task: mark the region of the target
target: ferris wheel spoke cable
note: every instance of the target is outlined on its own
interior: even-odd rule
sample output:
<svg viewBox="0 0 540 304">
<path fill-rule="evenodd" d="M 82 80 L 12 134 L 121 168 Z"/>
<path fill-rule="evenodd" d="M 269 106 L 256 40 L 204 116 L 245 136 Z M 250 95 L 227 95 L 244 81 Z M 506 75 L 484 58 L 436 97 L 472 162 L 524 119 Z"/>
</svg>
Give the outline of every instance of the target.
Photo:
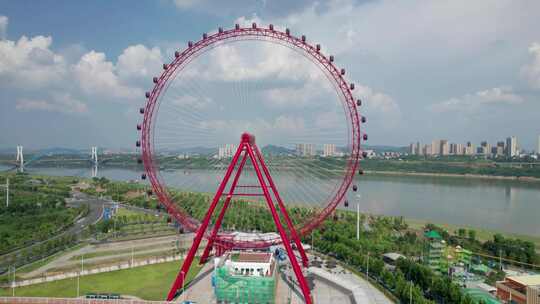
<svg viewBox="0 0 540 304">
<path fill-rule="evenodd" d="M 291 196 L 296 198 L 294 203 L 299 204 L 304 204 L 304 205 L 308 204 L 308 201 L 315 202 L 319 201 L 313 193 L 312 188 L 310 189 L 308 185 L 304 182 L 297 182 L 295 186 L 291 192 Z M 293 180 L 298 179 L 298 175 L 296 170 L 282 170 L 280 167 L 276 168 L 271 165 L 270 171 L 271 170 L 278 173 L 277 176 L 283 175 L 288 177 Z M 304 173 L 304 169 L 300 168 L 300 170 L 304 177 L 309 176 Z M 309 178 L 305 178 L 305 180 L 309 180 Z"/>
<path fill-rule="evenodd" d="M 250 58 L 242 58 L 241 61 L 252 65 L 256 69 L 246 69 L 221 78 L 205 66 L 204 56 L 196 55 L 185 64 L 172 78 L 168 78 L 164 92 L 157 92 L 162 96 L 153 119 L 154 123 L 150 128 L 153 149 L 158 154 L 163 151 L 163 157 L 151 156 L 155 164 L 151 168 L 157 169 L 159 182 L 165 185 L 176 185 L 183 191 L 212 192 L 224 175 L 231 159 L 220 153 L 189 157 L 180 162 L 178 173 L 163 173 L 159 163 L 166 164 L 175 152 L 188 151 L 200 147 L 217 149 L 226 144 L 235 144 L 229 135 L 241 128 L 255 128 L 255 132 L 270 130 L 275 133 L 268 137 L 259 134 L 262 143 L 268 140 L 268 144 L 291 148 L 298 144 L 312 144 L 316 148 L 323 144 L 334 144 L 346 154 L 359 146 L 351 144 L 351 134 L 357 130 L 350 118 L 350 100 L 343 87 L 337 85 L 338 78 L 327 73 L 307 51 L 283 41 L 277 44 L 291 49 L 317 65 L 337 92 L 339 98 L 330 100 L 338 101 L 344 112 L 339 111 L 334 104 L 322 112 L 321 104 L 308 104 L 305 109 L 293 104 L 291 108 L 268 107 L 265 92 L 270 90 L 295 88 L 299 83 L 291 78 L 284 83 L 276 82 L 272 84 L 252 73 L 263 67 L 266 62 L 254 60 L 258 52 L 245 52 Z M 336 158 L 276 156 L 264 154 L 267 166 L 287 209 L 305 205 L 313 207 L 315 211 L 309 212 L 308 218 L 319 221 L 326 213 L 318 217 L 314 214 L 335 203 L 349 177 L 353 155 Z M 257 184 L 257 177 L 252 164 L 248 160 L 240 177 L 239 184 L 246 185 Z M 307 118 L 302 127 L 287 131 L 278 119 L 279 115 L 295 119 Z M 328 128 L 317 124 L 317 113 L 332 115 L 328 118 L 341 117 L 337 127 Z M 234 192 L 250 194 L 260 193 L 260 188 L 243 187 Z M 302 217 L 294 222 L 300 227 L 310 227 Z M 281 100 L 282 104 L 297 103 L 293 95 L 287 95 L 293 100 Z M 201 158 L 206 158 L 203 172 L 196 172 L 201 166 Z M 270 73 L 277 80 L 279 66 Z M 263 199 L 246 199 L 235 196 L 235 200 L 258 201 Z M 298 63 L 294 62 L 295 71 L 302 71 Z M 253 37 L 250 41 L 273 39 Z M 239 214 L 234 213 L 226 218 L 238 218 Z M 176 177 L 183 172 L 192 176 Z M 230 181 L 223 193 L 230 191 Z M 198 81 L 197 76 L 210 77 Z M 251 113 L 243 119 L 241 113 Z M 207 47 L 210 51 L 219 45 Z M 199 71 L 214 73 L 202 75 Z M 252 108 L 262 112 L 249 112 Z M 272 197 L 276 199 L 276 193 L 271 192 Z"/>
</svg>

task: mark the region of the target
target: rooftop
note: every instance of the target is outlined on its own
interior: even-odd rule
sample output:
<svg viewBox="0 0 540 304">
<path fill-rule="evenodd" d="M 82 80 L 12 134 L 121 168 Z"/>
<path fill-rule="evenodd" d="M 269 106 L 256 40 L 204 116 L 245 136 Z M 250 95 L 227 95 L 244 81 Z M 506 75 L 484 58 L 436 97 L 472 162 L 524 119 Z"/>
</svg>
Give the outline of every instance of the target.
<svg viewBox="0 0 540 304">
<path fill-rule="evenodd" d="M 427 232 L 424 234 L 426 238 L 433 239 L 440 239 L 438 240 L 442 239 L 442 238 L 438 232 L 434 230 L 430 230 L 432 231 Z"/>
<path fill-rule="evenodd" d="M 522 285 L 527 286 L 540 285 L 540 275 L 526 275 L 524 276 L 513 276 L 507 278 Z"/>
<path fill-rule="evenodd" d="M 385 253 L 383 256 L 391 260 L 396 261 L 400 258 L 404 258 L 406 257 L 401 254 L 393 252 L 389 252 L 391 253 Z"/>
<path fill-rule="evenodd" d="M 265 253 L 245 252 L 239 252 L 231 254 L 231 260 L 235 262 L 243 262 L 262 263 L 270 263 L 272 255 L 269 253 Z"/>
</svg>

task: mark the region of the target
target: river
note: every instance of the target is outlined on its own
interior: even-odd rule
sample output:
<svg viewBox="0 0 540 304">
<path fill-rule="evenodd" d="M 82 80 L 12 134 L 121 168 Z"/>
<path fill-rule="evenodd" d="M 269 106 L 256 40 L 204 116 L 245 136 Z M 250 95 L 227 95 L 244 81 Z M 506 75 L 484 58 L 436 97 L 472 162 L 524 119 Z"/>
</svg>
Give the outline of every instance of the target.
<svg viewBox="0 0 540 304">
<path fill-rule="evenodd" d="M 406 176 L 390 176 L 373 174 L 360 176 L 357 181 L 359 197 L 351 191 L 349 198 L 349 209 L 354 211 L 359 200 L 361 212 L 394 216 L 457 225 L 535 236 L 540 236 L 540 183 L 514 181 L 448 177 Z M 170 182 L 176 186 L 189 184 L 196 191 L 214 192 L 219 181 L 213 172 L 200 170 L 188 174 L 175 171 L 162 173 L 168 176 Z M 91 172 L 90 168 L 32 168 L 27 172 L 48 175 L 89 177 Z M 139 179 L 139 172 L 127 169 L 104 168 L 99 170 L 99 175 L 116 180 Z M 285 182 L 280 190 L 285 193 L 284 198 L 287 202 L 287 187 L 294 187 L 293 177 L 273 176 L 276 180 L 289 178 L 291 182 Z M 315 181 L 310 191 L 319 191 L 322 187 L 318 187 Z M 7 167 L 0 165 L 0 170 L 4 171 Z"/>
</svg>

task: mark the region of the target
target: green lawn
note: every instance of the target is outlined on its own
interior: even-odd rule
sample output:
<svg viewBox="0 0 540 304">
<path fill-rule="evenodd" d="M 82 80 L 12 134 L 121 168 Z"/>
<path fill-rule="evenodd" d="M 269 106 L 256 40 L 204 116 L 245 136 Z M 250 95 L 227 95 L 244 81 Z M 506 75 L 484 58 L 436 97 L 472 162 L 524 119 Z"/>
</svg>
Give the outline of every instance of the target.
<svg viewBox="0 0 540 304">
<path fill-rule="evenodd" d="M 105 273 L 80 277 L 80 294 L 83 295 L 87 293 L 115 293 L 132 295 L 147 300 L 164 300 L 171 285 L 180 269 L 182 261 L 170 262 Z M 70 297 L 76 297 L 77 278 L 63 280 L 17 288 L 15 291 L 16 296 Z M 194 262 L 186 280 L 190 281 L 199 271 L 201 266 Z M 11 289 L 4 288 L 0 290 L 0 296 L 11 296 Z"/>
</svg>

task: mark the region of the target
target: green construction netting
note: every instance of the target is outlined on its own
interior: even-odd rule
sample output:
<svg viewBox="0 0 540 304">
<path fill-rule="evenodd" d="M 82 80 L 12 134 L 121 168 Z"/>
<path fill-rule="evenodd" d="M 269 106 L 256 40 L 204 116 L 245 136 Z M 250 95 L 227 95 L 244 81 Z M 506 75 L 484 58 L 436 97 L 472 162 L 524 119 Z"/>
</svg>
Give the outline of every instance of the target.
<svg viewBox="0 0 540 304">
<path fill-rule="evenodd" d="M 465 288 L 464 293 L 470 296 L 473 300 L 476 303 L 495 304 L 501 304 L 501 302 L 496 299 L 488 293 L 482 290 L 478 289 L 466 289 Z"/>
<path fill-rule="evenodd" d="M 275 294 L 276 280 L 275 276 L 267 277 L 245 276 L 232 276 L 226 267 L 221 267 L 216 269 L 214 277 L 215 288 L 215 293 L 217 301 L 221 301 L 229 303 L 248 303 L 250 304 L 255 303 L 260 304 L 275 303 Z"/>
</svg>

